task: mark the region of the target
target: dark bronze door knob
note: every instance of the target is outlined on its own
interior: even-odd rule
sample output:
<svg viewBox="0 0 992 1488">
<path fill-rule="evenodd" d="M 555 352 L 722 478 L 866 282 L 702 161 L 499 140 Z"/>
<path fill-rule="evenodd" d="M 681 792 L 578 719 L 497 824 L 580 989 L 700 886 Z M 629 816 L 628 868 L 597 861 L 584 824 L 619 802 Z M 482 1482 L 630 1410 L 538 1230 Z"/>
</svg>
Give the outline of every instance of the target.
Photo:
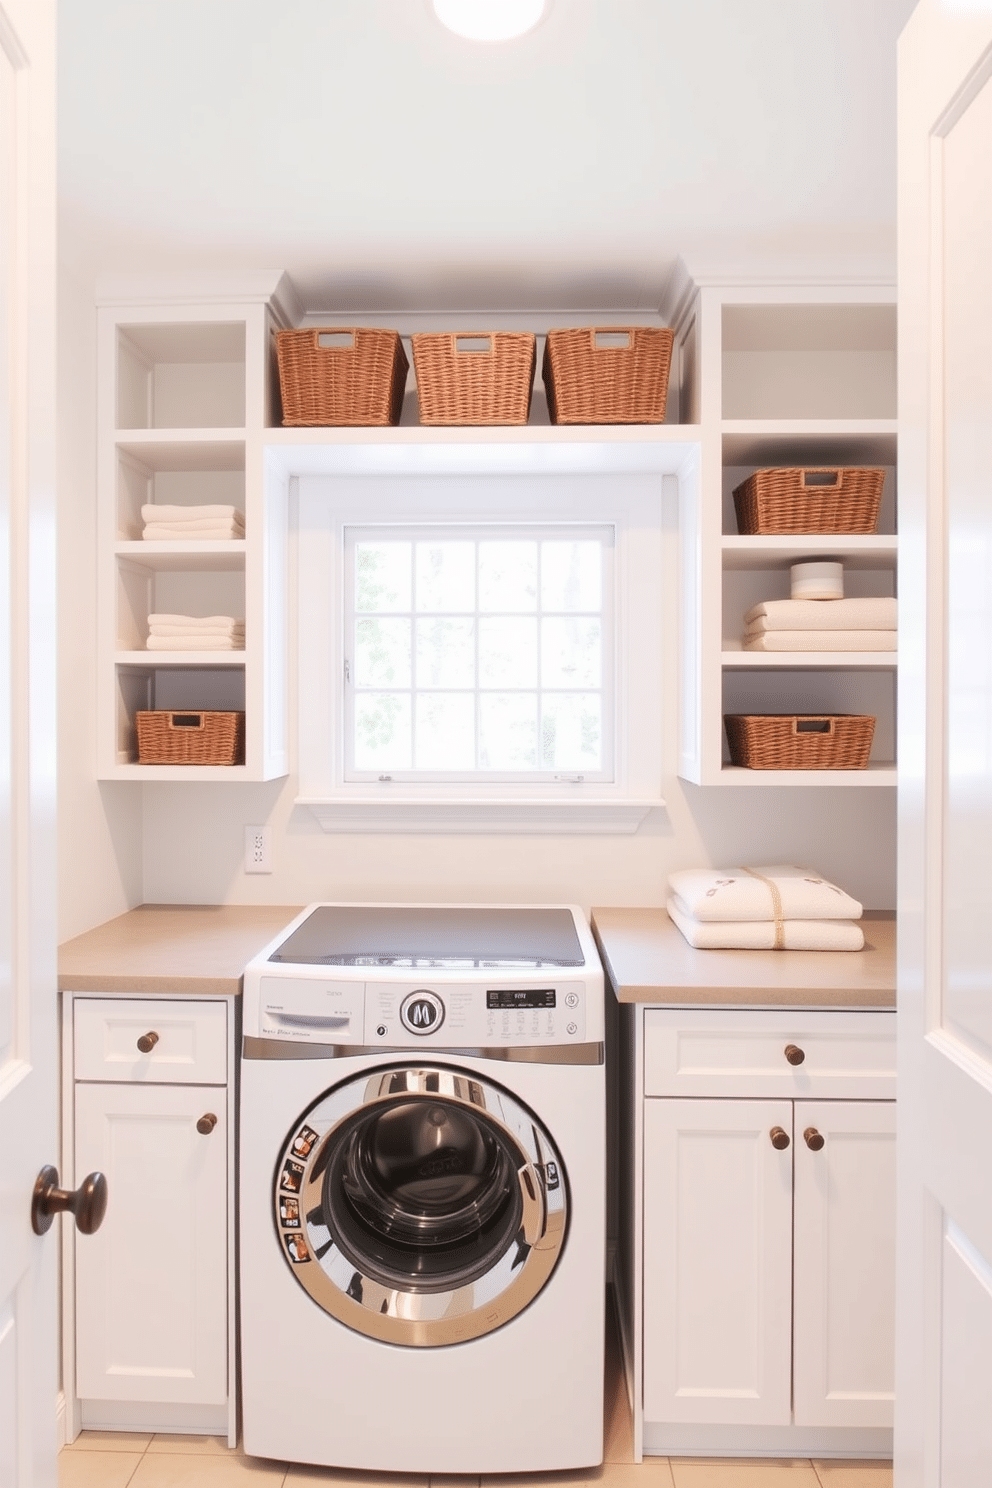
<svg viewBox="0 0 992 1488">
<path fill-rule="evenodd" d="M 101 1172 L 89 1173 L 76 1190 L 70 1191 L 58 1188 L 59 1178 L 57 1167 L 45 1165 L 38 1175 L 32 1197 L 31 1221 L 34 1232 L 40 1235 L 48 1231 L 56 1213 L 69 1212 L 74 1216 L 77 1229 L 84 1234 L 92 1234 L 100 1227 L 107 1208 L 107 1180 Z"/>
<path fill-rule="evenodd" d="M 790 1145 L 790 1138 L 787 1132 L 780 1126 L 775 1126 L 770 1131 L 770 1137 L 773 1147 L 777 1150 L 786 1150 Z"/>
</svg>

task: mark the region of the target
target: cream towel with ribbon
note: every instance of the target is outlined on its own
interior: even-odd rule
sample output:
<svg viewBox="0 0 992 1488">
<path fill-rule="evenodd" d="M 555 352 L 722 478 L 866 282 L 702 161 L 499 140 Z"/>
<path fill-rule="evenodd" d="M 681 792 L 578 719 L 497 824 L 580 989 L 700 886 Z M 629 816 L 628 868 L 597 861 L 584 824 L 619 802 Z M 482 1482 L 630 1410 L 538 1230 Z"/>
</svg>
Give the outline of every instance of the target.
<svg viewBox="0 0 992 1488">
<path fill-rule="evenodd" d="M 864 948 L 864 936 L 860 925 L 850 920 L 810 920 L 701 922 L 684 914 L 670 896 L 667 905 L 667 913 L 690 945 L 699 949 L 842 951 L 858 951 Z"/>
<path fill-rule="evenodd" d="M 669 875 L 669 890 L 680 913 L 701 922 L 755 921 L 831 919 L 848 920 L 861 918 L 863 905 L 814 870 L 796 865 L 774 864 L 749 867 L 709 868 L 679 870 Z"/>
</svg>

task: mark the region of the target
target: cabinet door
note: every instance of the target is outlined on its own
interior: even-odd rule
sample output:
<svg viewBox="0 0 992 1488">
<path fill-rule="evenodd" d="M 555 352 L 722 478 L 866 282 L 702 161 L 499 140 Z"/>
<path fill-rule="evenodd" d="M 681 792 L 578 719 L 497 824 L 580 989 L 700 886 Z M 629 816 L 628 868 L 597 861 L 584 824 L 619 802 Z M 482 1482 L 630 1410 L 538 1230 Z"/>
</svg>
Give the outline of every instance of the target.
<svg viewBox="0 0 992 1488">
<path fill-rule="evenodd" d="M 644 1165 L 644 1416 L 652 1422 L 774 1425 L 790 1423 L 791 1333 L 792 1150 L 775 1148 L 770 1135 L 776 1127 L 792 1137 L 792 1106 L 790 1101 L 758 1101 L 651 1099 L 645 1101 Z"/>
<path fill-rule="evenodd" d="M 228 1394 L 227 1323 L 227 1158 L 226 1091 L 223 1087 L 139 1086 L 92 1083 L 75 1085 L 76 1176 L 102 1169 L 109 1183 L 106 1220 L 96 1235 L 78 1237 L 75 1251 L 77 1392 L 81 1399 L 204 1404 L 224 1403 Z M 209 1134 L 198 1133 L 196 1122 L 209 1112 L 218 1118 Z"/>
<path fill-rule="evenodd" d="M 796 1425 L 808 1426 L 892 1427 L 894 1393 L 895 1141 L 895 1102 L 797 1102 L 795 1110 L 795 1355 L 794 1400 Z"/>
</svg>

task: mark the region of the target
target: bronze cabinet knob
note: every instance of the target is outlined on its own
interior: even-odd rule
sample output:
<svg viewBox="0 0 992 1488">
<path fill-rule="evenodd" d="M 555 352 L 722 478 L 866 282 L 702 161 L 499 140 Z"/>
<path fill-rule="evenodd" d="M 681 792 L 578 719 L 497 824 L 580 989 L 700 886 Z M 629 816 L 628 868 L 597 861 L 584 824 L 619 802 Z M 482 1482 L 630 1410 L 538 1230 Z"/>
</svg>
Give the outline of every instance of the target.
<svg viewBox="0 0 992 1488">
<path fill-rule="evenodd" d="M 815 1127 L 811 1126 L 805 1129 L 803 1134 L 804 1140 L 808 1148 L 813 1151 L 819 1151 L 823 1148 L 825 1140 L 822 1134 Z"/>
<path fill-rule="evenodd" d="M 204 1135 L 210 1134 L 213 1130 L 217 1123 L 218 1117 L 213 1113 L 206 1113 L 197 1120 L 196 1125 L 197 1132 Z"/>
<path fill-rule="evenodd" d="M 787 1132 L 780 1126 L 775 1126 L 770 1131 L 770 1139 L 772 1144 L 775 1149 L 781 1151 L 787 1149 L 790 1145 L 790 1138 Z"/>
<path fill-rule="evenodd" d="M 107 1208 L 107 1180 L 100 1171 L 91 1172 L 74 1191 L 60 1190 L 58 1170 L 53 1166 L 44 1166 L 38 1174 L 32 1197 L 31 1220 L 34 1233 L 44 1235 L 51 1226 L 55 1213 L 68 1212 L 74 1216 L 77 1229 L 84 1234 L 92 1234 L 100 1227 Z"/>
<path fill-rule="evenodd" d="M 786 1060 L 793 1066 L 799 1066 L 805 1061 L 805 1053 L 801 1048 L 794 1044 L 790 1043 L 785 1048 L 784 1052 Z"/>
<path fill-rule="evenodd" d="M 159 1040 L 159 1034 L 154 1031 L 149 1031 L 137 1039 L 137 1047 L 140 1052 L 145 1053 L 150 1053 Z"/>
</svg>

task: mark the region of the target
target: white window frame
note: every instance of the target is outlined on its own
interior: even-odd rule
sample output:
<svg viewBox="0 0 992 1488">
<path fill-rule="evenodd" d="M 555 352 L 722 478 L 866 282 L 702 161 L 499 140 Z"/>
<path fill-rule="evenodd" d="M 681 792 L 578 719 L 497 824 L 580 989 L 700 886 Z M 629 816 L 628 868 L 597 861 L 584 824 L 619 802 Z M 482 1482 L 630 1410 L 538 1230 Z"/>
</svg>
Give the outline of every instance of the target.
<svg viewBox="0 0 992 1488">
<path fill-rule="evenodd" d="M 658 474 L 397 476 L 305 475 L 294 481 L 297 539 L 297 659 L 299 804 L 308 806 L 326 831 L 510 833 L 632 833 L 661 801 L 664 621 L 672 606 L 664 603 L 662 481 Z M 608 525 L 615 529 L 613 673 L 614 689 L 613 780 L 444 780 L 350 781 L 345 778 L 344 722 L 345 718 L 343 569 L 345 528 L 379 525 L 459 525 L 478 527 L 496 524 L 549 526 Z"/>
</svg>

